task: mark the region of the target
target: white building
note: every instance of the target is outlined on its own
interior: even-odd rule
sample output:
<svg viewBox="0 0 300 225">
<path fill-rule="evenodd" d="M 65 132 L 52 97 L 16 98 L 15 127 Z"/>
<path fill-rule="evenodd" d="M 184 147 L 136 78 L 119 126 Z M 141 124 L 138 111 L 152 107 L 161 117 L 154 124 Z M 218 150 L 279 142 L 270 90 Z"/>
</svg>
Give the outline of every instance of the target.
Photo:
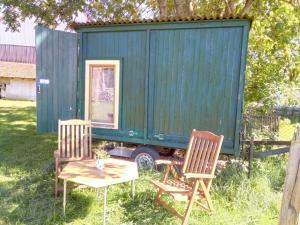
<svg viewBox="0 0 300 225">
<path fill-rule="evenodd" d="M 36 86 L 35 81 L 36 77 L 35 52 L 35 47 L 31 46 L 20 46 L 12 45 L 0 44 L 0 98 L 20 100 L 29 100 L 36 101 Z"/>
<path fill-rule="evenodd" d="M 7 26 L 1 23 L 0 19 L 0 98 L 12 99 L 27 100 L 31 100 L 35 101 L 36 97 L 36 88 L 35 79 L 36 75 L 35 66 L 35 46 L 34 20 L 27 20 L 23 23 L 21 23 L 20 32 L 11 32 L 6 30 Z"/>
<path fill-rule="evenodd" d="M 36 73 L 36 68 L 35 64 L 22 63 L 8 62 L 0 61 L 0 98 L 20 100 L 29 100 L 36 101 L 36 85 L 35 81 Z"/>
</svg>

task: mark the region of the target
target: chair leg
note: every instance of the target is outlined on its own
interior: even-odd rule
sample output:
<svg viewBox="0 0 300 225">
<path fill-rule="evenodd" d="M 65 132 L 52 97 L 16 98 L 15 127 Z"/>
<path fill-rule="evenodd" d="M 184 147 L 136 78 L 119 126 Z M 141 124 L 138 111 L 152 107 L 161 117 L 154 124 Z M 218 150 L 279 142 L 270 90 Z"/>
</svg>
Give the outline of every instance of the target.
<svg viewBox="0 0 300 225">
<path fill-rule="evenodd" d="M 195 200 L 195 198 L 199 185 L 199 180 L 196 180 L 192 191 L 192 195 L 188 204 L 186 211 L 185 211 L 183 220 L 182 225 L 184 225 L 188 224 L 189 217 L 192 209 L 193 204 Z"/>
<path fill-rule="evenodd" d="M 165 169 L 165 171 L 163 177 L 162 182 L 165 183 L 168 177 L 168 175 L 170 171 L 170 167 L 168 164 Z M 160 198 L 163 193 L 163 190 L 159 188 L 159 190 L 156 197 L 156 201 L 159 201 Z"/>
<path fill-rule="evenodd" d="M 165 172 L 164 173 L 162 182 L 165 183 L 166 182 L 168 178 L 168 174 L 169 174 L 171 167 L 170 169 L 170 165 L 167 165 L 165 169 Z"/>
<path fill-rule="evenodd" d="M 159 198 L 157 202 L 158 203 L 168 211 L 182 220 L 184 219 L 184 216 L 180 214 L 177 210 L 166 203 L 166 202 Z"/>
<path fill-rule="evenodd" d="M 214 210 L 213 207 L 212 201 L 208 190 L 207 190 L 206 186 L 203 181 L 204 180 L 200 180 L 200 185 L 204 193 L 205 197 L 205 198 L 207 202 L 209 210 L 212 211 Z"/>
<path fill-rule="evenodd" d="M 207 203 L 209 208 L 211 212 L 214 210 L 211 198 L 209 192 L 208 195 L 206 197 Z"/>
<path fill-rule="evenodd" d="M 55 198 L 57 198 L 58 192 L 58 180 L 56 176 L 55 181 Z"/>
<path fill-rule="evenodd" d="M 58 194 L 58 180 L 59 166 L 59 162 L 58 158 L 55 158 L 55 198 L 57 198 Z"/>
</svg>

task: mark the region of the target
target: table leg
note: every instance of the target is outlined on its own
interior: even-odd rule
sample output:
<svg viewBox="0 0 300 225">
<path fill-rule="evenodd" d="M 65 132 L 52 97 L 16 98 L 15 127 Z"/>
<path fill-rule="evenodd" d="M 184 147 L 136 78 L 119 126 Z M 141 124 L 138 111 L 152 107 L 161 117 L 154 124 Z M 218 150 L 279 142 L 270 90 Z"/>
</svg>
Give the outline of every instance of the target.
<svg viewBox="0 0 300 225">
<path fill-rule="evenodd" d="M 66 190 L 67 182 L 68 181 L 64 180 L 64 185 L 63 183 L 64 188 L 63 193 L 63 214 L 65 217 L 65 213 L 66 201 Z"/>
<path fill-rule="evenodd" d="M 135 182 L 133 179 L 131 182 L 131 190 L 132 198 L 136 197 L 135 196 Z"/>
<path fill-rule="evenodd" d="M 107 224 L 106 223 L 106 207 L 107 193 L 108 186 L 106 187 L 104 187 L 104 201 L 103 205 L 104 203 L 103 208 L 103 225 Z"/>
</svg>

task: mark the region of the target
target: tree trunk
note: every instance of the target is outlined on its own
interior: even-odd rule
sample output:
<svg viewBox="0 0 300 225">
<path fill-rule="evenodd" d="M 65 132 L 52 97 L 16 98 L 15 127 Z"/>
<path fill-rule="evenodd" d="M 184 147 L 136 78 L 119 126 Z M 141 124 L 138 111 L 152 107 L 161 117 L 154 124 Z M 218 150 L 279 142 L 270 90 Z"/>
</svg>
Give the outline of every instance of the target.
<svg viewBox="0 0 300 225">
<path fill-rule="evenodd" d="M 226 9 L 225 8 L 226 15 L 234 15 L 235 13 L 235 4 L 233 0 L 223 0 L 225 1 Z"/>
<path fill-rule="evenodd" d="M 245 5 L 240 14 L 241 18 L 242 17 L 249 13 L 250 10 L 252 6 L 253 2 L 253 0 L 246 0 L 246 1 Z"/>
<path fill-rule="evenodd" d="M 238 15 L 236 4 L 234 1 L 235 0 L 224 0 L 225 6 L 224 15 L 227 16 L 234 16 Z M 254 1 L 255 0 L 246 0 L 245 4 L 243 8 L 239 14 L 239 16 L 243 17 L 244 16 L 249 13 L 250 10 Z"/>
<path fill-rule="evenodd" d="M 187 9 L 186 7 L 187 16 L 192 16 L 193 10 L 193 4 L 191 0 L 186 0 L 186 5 Z"/>
<path fill-rule="evenodd" d="M 160 14 L 160 17 L 163 18 L 168 16 L 167 5 L 167 0 L 157 0 L 158 5 Z"/>
<path fill-rule="evenodd" d="M 285 181 L 281 207 L 279 225 L 300 225 L 300 127 L 297 127 L 297 131 L 295 135 L 294 139 L 291 144 L 286 176 Z"/>
<path fill-rule="evenodd" d="M 192 7 L 191 0 L 174 0 L 175 8 L 176 12 L 176 16 L 179 17 L 186 17 L 191 16 L 192 12 Z"/>
</svg>

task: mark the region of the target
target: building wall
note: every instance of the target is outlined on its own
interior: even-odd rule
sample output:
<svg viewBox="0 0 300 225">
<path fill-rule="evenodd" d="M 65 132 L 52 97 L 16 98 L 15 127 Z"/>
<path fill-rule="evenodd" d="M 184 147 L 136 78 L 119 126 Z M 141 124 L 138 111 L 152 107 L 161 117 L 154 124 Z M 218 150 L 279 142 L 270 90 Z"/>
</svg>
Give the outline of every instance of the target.
<svg viewBox="0 0 300 225">
<path fill-rule="evenodd" d="M 35 80 L 31 79 L 23 79 L 13 78 L 15 79 L 10 79 L 10 81 L 6 84 L 6 88 L 5 91 L 2 92 L 2 96 L 7 99 L 24 100 L 30 100 L 35 101 L 36 99 L 36 89 Z"/>
</svg>

